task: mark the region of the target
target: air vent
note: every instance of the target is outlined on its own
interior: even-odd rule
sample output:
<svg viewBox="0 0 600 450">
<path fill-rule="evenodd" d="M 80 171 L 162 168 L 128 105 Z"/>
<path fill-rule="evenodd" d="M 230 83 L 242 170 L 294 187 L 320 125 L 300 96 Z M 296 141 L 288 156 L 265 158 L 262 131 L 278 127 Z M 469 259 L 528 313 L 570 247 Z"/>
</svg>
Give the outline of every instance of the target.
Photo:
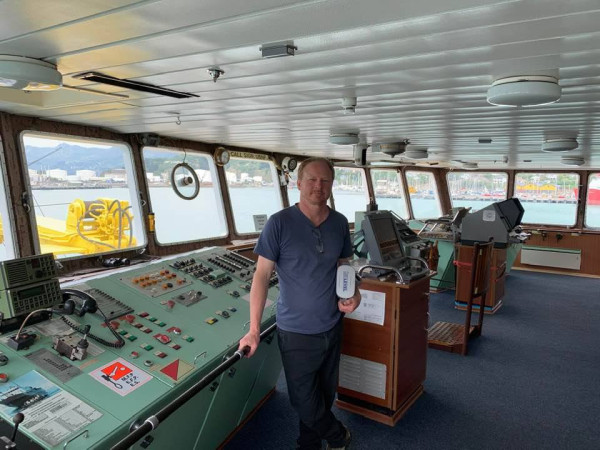
<svg viewBox="0 0 600 450">
<path fill-rule="evenodd" d="M 182 98 L 199 97 L 198 95 L 177 91 L 162 87 L 140 82 L 124 79 L 122 79 L 96 72 L 87 72 L 81 74 L 75 75 L 72 77 L 79 79 L 115 86 L 131 90 L 156 94 L 180 99 Z"/>
</svg>

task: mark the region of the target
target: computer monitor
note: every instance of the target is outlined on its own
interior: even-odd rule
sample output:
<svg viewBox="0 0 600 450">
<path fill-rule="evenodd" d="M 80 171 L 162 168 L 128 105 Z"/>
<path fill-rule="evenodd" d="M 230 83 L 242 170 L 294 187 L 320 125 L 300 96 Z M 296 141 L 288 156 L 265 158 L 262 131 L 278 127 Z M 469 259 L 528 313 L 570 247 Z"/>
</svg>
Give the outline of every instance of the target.
<svg viewBox="0 0 600 450">
<path fill-rule="evenodd" d="M 507 227 L 507 231 L 511 231 L 517 226 L 521 224 L 521 220 L 524 213 L 524 209 L 520 202 L 517 198 L 510 198 L 504 201 L 498 202 L 495 204 L 497 209 L 501 215 L 505 222 Z"/>
<path fill-rule="evenodd" d="M 403 257 L 402 245 L 396 226 L 394 217 L 387 211 L 375 211 L 366 213 L 361 227 L 364 234 L 366 248 L 368 249 L 370 261 L 375 264 L 390 266 L 396 266 Z"/>
</svg>

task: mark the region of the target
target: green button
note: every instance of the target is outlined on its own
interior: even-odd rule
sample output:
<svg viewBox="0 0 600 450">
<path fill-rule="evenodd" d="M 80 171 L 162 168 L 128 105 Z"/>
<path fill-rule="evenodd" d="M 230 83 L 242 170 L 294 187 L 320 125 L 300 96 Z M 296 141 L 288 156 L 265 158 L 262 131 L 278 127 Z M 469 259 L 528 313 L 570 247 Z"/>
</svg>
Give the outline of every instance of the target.
<svg viewBox="0 0 600 450">
<path fill-rule="evenodd" d="M 138 338 L 137 337 L 133 335 L 130 335 L 126 338 L 130 341 L 134 341 Z"/>
<path fill-rule="evenodd" d="M 149 317 L 146 319 L 152 322 L 156 322 L 157 320 L 157 318 L 153 317 Z"/>
<path fill-rule="evenodd" d="M 159 327 L 163 327 L 167 324 L 165 322 L 161 321 L 159 322 L 157 322 L 156 325 L 158 325 Z"/>
</svg>

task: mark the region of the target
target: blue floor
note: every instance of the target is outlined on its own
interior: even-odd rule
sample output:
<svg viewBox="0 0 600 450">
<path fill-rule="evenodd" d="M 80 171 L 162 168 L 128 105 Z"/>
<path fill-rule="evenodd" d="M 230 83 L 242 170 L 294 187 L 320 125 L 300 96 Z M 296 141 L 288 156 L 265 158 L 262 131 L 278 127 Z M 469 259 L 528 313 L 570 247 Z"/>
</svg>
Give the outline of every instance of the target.
<svg viewBox="0 0 600 450">
<path fill-rule="evenodd" d="M 494 315 L 485 315 L 483 336 L 471 342 L 467 357 L 430 349 L 424 393 L 395 427 L 390 427 L 335 408 L 336 415 L 351 429 L 353 436 L 351 449 L 600 449 L 600 280 L 586 278 L 518 271 L 512 271 L 506 281 L 506 293 L 502 308 Z M 284 379 L 281 375 L 275 393 L 246 425 L 226 446 L 226 450 L 247 449 L 294 449 L 297 430 L 297 419 L 289 404 Z M 432 321 L 463 322 L 465 313 L 454 309 L 454 291 L 431 295 L 430 306 Z"/>
</svg>

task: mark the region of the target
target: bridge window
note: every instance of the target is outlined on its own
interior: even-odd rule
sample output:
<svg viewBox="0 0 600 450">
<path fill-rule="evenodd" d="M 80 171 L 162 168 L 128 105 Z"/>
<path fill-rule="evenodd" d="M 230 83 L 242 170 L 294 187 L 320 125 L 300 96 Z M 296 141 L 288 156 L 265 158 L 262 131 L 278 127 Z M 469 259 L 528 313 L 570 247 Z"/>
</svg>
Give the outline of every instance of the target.
<svg viewBox="0 0 600 450">
<path fill-rule="evenodd" d="M 584 223 L 586 227 L 593 228 L 600 228 L 600 173 L 590 174 L 587 192 L 585 215 Z"/>
<path fill-rule="evenodd" d="M 449 173 L 447 177 L 448 185 L 452 207 L 470 207 L 472 213 L 499 201 L 506 200 L 507 196 L 507 188 L 508 174 L 500 172 L 461 172 L 458 171 Z"/>
<path fill-rule="evenodd" d="M 0 199 L 0 260 L 12 259 L 16 257 L 15 249 L 12 231 L 13 225 L 10 219 L 11 217 L 9 213 L 9 189 L 5 172 L 6 168 L 2 146 L 2 142 L 0 139 L 0 161 L 2 169 L 0 172 L 0 189 L 3 191 Z"/>
<path fill-rule="evenodd" d="M 572 226 L 576 224 L 577 204 L 577 196 L 579 181 L 579 175 L 572 173 L 528 173 L 517 173 L 515 177 L 515 197 L 520 200 L 525 211 L 522 221 L 523 223 L 568 226 Z"/>
<path fill-rule="evenodd" d="M 441 216 L 441 209 L 436 182 L 434 176 L 431 172 L 419 171 L 407 171 L 406 174 L 407 183 L 409 188 L 409 195 L 415 219 L 419 219 L 436 218 Z"/>
<path fill-rule="evenodd" d="M 389 210 L 394 212 L 401 217 L 407 219 L 409 216 L 403 186 L 399 172 L 395 170 L 385 169 L 371 169 L 371 175 L 375 198 L 380 210 Z"/>
<path fill-rule="evenodd" d="M 261 230 L 266 218 L 278 211 L 283 207 L 276 168 L 272 161 L 268 160 L 252 159 L 237 157 L 232 157 L 230 161 L 225 167 L 226 177 L 236 231 L 240 234 L 255 233 Z"/>
<path fill-rule="evenodd" d="M 355 215 L 357 211 L 365 211 L 369 201 L 364 170 L 356 168 L 345 168 L 335 167 L 335 177 L 332 191 L 336 210 L 344 215 L 350 223 L 355 223 Z"/>
<path fill-rule="evenodd" d="M 228 232 L 215 164 L 211 156 L 182 150 L 148 147 L 144 147 L 143 156 L 146 179 L 148 184 L 152 211 L 155 215 L 155 229 L 157 242 L 164 245 L 226 236 Z M 190 167 L 184 166 L 175 167 L 183 162 Z M 173 189 L 172 181 L 175 182 L 177 190 Z"/>
<path fill-rule="evenodd" d="M 145 246 L 146 241 L 130 149 L 124 144 L 106 141 L 87 140 L 61 136 L 26 132 L 22 136 L 24 155 L 28 172 L 29 188 L 27 204 L 31 209 L 36 225 L 34 233 L 37 237 L 40 253 L 52 252 L 58 258 L 104 253 Z"/>
<path fill-rule="evenodd" d="M 289 182 L 287 187 L 287 191 L 288 195 L 289 205 L 293 205 L 299 201 L 300 196 L 300 192 L 297 187 L 297 180 L 298 170 L 294 170 L 296 171 L 290 173 Z"/>
</svg>

